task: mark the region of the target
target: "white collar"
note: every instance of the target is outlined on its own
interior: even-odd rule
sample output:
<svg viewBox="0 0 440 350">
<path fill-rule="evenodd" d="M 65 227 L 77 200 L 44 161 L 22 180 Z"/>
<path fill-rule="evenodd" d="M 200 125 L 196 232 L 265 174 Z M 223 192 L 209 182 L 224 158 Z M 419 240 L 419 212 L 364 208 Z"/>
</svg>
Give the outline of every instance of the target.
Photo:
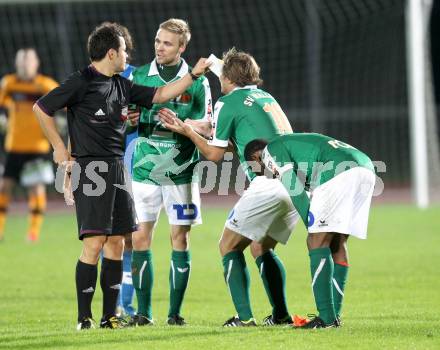
<svg viewBox="0 0 440 350">
<path fill-rule="evenodd" d="M 181 57 L 182 63 L 180 69 L 176 75 L 176 77 L 182 78 L 186 73 L 187 74 L 189 70 L 189 67 L 185 60 L 182 58 Z M 148 74 L 148 76 L 152 76 L 159 75 L 159 72 L 157 68 L 157 64 L 155 58 L 150 64 L 150 68 Z"/>
<path fill-rule="evenodd" d="M 249 85 L 242 87 L 238 87 L 234 88 L 231 92 L 238 90 L 245 89 L 257 89 L 257 85 Z"/>
<path fill-rule="evenodd" d="M 241 87 L 237 87 L 235 88 L 225 95 L 226 96 L 231 94 L 235 91 L 245 89 L 256 89 L 258 88 L 257 85 L 246 85 L 248 86 Z"/>
</svg>

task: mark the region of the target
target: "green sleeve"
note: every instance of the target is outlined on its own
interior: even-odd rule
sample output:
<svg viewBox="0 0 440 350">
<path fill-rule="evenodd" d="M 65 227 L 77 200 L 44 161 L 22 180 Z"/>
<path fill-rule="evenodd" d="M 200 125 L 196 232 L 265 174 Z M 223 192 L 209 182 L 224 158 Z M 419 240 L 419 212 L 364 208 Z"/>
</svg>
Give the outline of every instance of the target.
<svg viewBox="0 0 440 350">
<path fill-rule="evenodd" d="M 283 184 L 288 191 L 293 204 L 298 212 L 307 229 L 308 225 L 308 216 L 310 205 L 310 201 L 308 196 L 304 188 L 304 183 L 297 177 L 297 172 L 292 168 L 283 173 L 280 179 Z"/>
</svg>

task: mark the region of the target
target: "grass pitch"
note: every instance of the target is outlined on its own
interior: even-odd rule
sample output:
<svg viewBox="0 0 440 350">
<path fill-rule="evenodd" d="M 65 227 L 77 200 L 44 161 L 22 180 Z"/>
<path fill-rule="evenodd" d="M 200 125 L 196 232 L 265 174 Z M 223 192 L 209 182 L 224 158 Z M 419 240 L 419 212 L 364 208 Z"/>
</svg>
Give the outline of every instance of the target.
<svg viewBox="0 0 440 350">
<path fill-rule="evenodd" d="M 76 331 L 76 304 L 74 280 L 74 269 L 81 247 L 76 235 L 75 218 L 67 214 L 48 215 L 44 225 L 41 242 L 33 245 L 25 243 L 26 221 L 23 216 L 9 216 L 7 224 L 5 241 L 0 244 L 0 349 L 247 349 L 440 349 L 440 212 L 438 207 L 423 211 L 405 206 L 382 206 L 373 208 L 370 218 L 369 237 L 366 241 L 351 239 L 349 245 L 351 266 L 343 311 L 344 326 L 339 329 L 300 331 L 280 327 L 243 329 L 222 329 L 221 324 L 235 312 L 222 276 L 222 269 L 217 244 L 227 213 L 226 209 L 204 209 L 204 225 L 194 227 L 191 239 L 193 262 L 190 282 L 182 313 L 189 325 L 182 328 L 165 326 L 168 304 L 168 279 L 170 252 L 167 224 L 163 215 L 157 228 L 153 247 L 155 274 L 153 309 L 156 325 L 137 329 Z M 305 314 L 315 311 L 311 290 L 304 229 L 300 223 L 288 245 L 277 250 L 286 267 L 288 302 L 291 313 Z M 256 266 L 249 254 L 247 260 L 252 282 L 251 296 L 254 314 L 259 321 L 271 312 Z M 101 293 L 98 287 L 93 303 L 94 319 L 99 320 L 101 313 Z"/>
</svg>

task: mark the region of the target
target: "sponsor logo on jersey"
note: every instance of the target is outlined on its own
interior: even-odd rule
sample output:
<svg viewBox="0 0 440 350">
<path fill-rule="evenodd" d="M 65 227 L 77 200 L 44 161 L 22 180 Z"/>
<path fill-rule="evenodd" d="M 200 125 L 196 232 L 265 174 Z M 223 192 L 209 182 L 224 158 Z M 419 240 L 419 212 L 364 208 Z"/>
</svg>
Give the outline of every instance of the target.
<svg viewBox="0 0 440 350">
<path fill-rule="evenodd" d="M 192 98 L 192 96 L 188 93 L 184 93 L 177 98 L 177 102 L 183 103 L 187 104 L 191 102 Z"/>
</svg>

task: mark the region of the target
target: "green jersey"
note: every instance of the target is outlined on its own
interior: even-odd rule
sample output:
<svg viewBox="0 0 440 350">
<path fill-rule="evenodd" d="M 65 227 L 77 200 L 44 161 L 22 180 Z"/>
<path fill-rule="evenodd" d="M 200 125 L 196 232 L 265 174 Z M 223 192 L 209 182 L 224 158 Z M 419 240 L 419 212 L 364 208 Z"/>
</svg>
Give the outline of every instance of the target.
<svg viewBox="0 0 440 350">
<path fill-rule="evenodd" d="M 214 117 L 212 121 L 212 134 L 208 144 L 225 148 L 228 146 L 228 141 L 231 141 L 234 145 L 242 166 L 247 176 L 251 180 L 256 176 L 244 159 L 244 150 L 247 144 L 254 139 L 263 138 L 268 140 L 272 140 L 277 136 L 292 133 L 292 129 L 286 116 L 277 102 L 270 94 L 254 86 L 247 86 L 234 89 L 228 94 L 220 98 L 216 103 L 214 109 Z"/>
<path fill-rule="evenodd" d="M 374 167 L 370 159 L 367 155 L 350 145 L 327 136 L 314 133 L 298 133 L 279 137 L 270 142 L 263 152 L 262 159 L 266 167 L 279 177 L 289 192 L 293 203 L 307 226 L 307 219 L 310 202 L 308 197 L 305 191 L 312 190 L 330 180 L 342 172 L 355 167 L 363 167 L 374 171 Z"/>
<path fill-rule="evenodd" d="M 181 95 L 166 103 L 153 105 L 151 109 L 141 108 L 141 112 L 138 129 L 138 134 L 133 159 L 133 180 L 135 181 L 160 185 L 192 183 L 198 179 L 193 177 L 194 168 L 199 159 L 199 153 L 194 144 L 186 137 L 162 127 L 158 117 L 158 111 L 162 108 L 168 108 L 174 111 L 180 120 L 191 119 L 198 120 L 202 119 L 211 120 L 212 102 L 208 79 L 200 77 Z M 138 68 L 133 73 L 133 83 L 151 87 L 159 87 L 168 83 L 160 76 L 156 60 Z M 188 73 L 189 67 L 186 62 L 182 59 L 181 67 L 171 82 L 179 79 Z"/>
</svg>

